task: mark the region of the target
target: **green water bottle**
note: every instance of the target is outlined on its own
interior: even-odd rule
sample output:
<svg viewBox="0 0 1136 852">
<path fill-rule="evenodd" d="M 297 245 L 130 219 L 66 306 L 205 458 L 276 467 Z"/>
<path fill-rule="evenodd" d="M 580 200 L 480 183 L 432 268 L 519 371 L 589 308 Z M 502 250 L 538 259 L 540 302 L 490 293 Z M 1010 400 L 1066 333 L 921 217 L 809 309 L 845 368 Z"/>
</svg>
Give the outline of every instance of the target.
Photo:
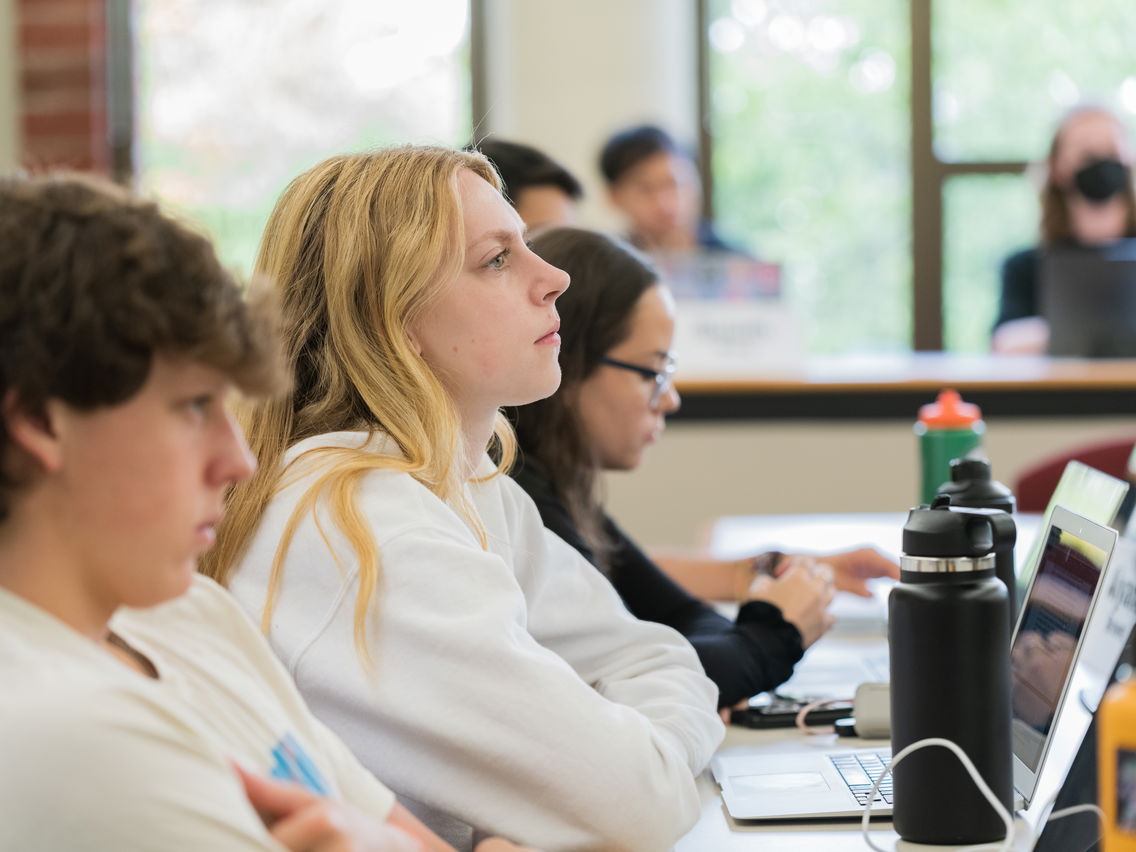
<svg viewBox="0 0 1136 852">
<path fill-rule="evenodd" d="M 985 429 L 978 406 L 963 402 L 958 392 L 952 389 L 943 389 L 935 402 L 922 406 L 914 430 L 919 437 L 922 472 L 920 503 L 931 504 L 939 486 L 950 479 L 950 463 L 952 459 L 964 457 L 972 450 L 980 446 Z"/>
</svg>

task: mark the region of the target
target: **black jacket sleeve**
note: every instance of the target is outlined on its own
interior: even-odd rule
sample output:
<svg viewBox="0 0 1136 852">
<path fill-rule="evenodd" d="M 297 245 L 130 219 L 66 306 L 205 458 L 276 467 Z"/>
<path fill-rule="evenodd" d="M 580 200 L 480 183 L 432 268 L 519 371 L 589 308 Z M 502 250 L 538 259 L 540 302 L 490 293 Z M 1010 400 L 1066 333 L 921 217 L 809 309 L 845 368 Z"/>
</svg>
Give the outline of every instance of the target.
<svg viewBox="0 0 1136 852">
<path fill-rule="evenodd" d="M 1038 268 L 1039 258 L 1037 249 L 1028 249 L 1015 253 L 1007 258 L 1002 267 L 999 313 L 994 325 L 995 329 L 1007 321 L 1040 315 L 1040 307 L 1038 301 Z"/>
<path fill-rule="evenodd" d="M 630 612 L 638 618 L 665 624 L 683 634 L 694 647 L 707 674 L 719 687 L 719 707 L 728 707 L 754 694 L 774 688 L 788 678 L 803 652 L 799 631 L 783 618 L 778 606 L 758 601 L 743 604 L 733 622 L 682 589 L 654 563 L 606 516 L 605 529 L 615 546 L 610 556 L 610 579 Z M 565 507 L 554 496 L 540 475 L 530 465 L 513 475 L 534 500 L 546 526 L 596 565 L 595 555 L 581 537 Z"/>
</svg>

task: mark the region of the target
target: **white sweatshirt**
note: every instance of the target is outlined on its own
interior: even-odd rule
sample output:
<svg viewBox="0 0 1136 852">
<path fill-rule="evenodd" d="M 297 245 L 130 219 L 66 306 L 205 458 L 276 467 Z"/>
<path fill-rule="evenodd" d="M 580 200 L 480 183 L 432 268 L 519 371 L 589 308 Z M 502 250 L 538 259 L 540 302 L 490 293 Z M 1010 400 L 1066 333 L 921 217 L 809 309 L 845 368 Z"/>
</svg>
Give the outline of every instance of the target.
<svg viewBox="0 0 1136 852">
<path fill-rule="evenodd" d="M 149 609 L 120 609 L 110 623 L 112 631 L 153 663 L 160 677 L 154 681 L 128 668 L 90 640 L 26 600 L 0 588 L 0 849 L 24 852 L 202 852 L 283 852 L 251 806 L 231 763 L 234 759 L 258 774 L 295 782 L 347 801 L 378 819 L 387 818 L 395 799 L 310 712 L 264 640 L 227 593 L 202 576 L 183 597 Z"/>
<path fill-rule="evenodd" d="M 353 632 L 358 560 L 323 501 L 300 522 L 287 556 L 269 638 L 314 711 L 347 742 L 357 756 L 437 831 L 462 849 L 484 831 L 547 850 L 667 849 L 696 821 L 700 808 L 694 780 L 724 735 L 716 709 L 716 688 L 704 675 L 691 646 L 674 630 L 633 618 L 607 581 L 572 548 L 544 528 L 529 497 L 506 475 L 466 486 L 489 536 L 488 552 L 456 512 L 407 474 L 377 470 L 364 476 L 355 500 L 379 547 L 382 578 L 372 611 L 374 671 L 368 674 L 355 649 Z M 273 499 L 230 585 L 238 600 L 259 618 L 275 549 L 293 509 L 328 460 L 309 456 L 292 466 L 282 491 Z M 284 464 L 316 446 L 364 447 L 365 433 L 340 432 L 310 438 L 289 449 Z M 373 438 L 368 449 L 398 452 L 392 441 Z M 486 457 L 478 474 L 493 471 Z"/>
</svg>

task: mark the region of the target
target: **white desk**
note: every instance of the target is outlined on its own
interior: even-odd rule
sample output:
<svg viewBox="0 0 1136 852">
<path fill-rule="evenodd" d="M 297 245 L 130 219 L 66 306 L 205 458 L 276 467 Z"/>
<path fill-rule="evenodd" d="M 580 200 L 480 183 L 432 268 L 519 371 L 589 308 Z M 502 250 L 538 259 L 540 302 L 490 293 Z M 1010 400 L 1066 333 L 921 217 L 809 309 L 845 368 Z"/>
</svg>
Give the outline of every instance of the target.
<svg viewBox="0 0 1136 852">
<path fill-rule="evenodd" d="M 710 546 L 716 556 L 731 557 L 775 548 L 787 551 L 832 551 L 870 544 L 897 558 L 906 512 L 856 515 L 795 515 L 723 518 L 713 529 Z M 717 784 L 707 769 L 697 780 L 703 808 L 697 825 L 675 846 L 675 852 L 728 852 L 759 849 L 765 852 L 862 852 L 869 849 L 862 837 L 859 821 L 773 822 L 736 822 L 726 812 Z M 811 648 L 809 654 L 851 642 L 877 646 L 886 633 L 883 620 L 885 591 L 867 603 L 848 594 L 835 604 L 838 615 L 845 621 Z M 729 725 L 723 747 L 784 743 L 786 750 L 814 742 L 820 748 L 837 743 L 851 748 L 887 746 L 887 741 L 854 739 L 837 740 L 836 735 L 810 736 L 793 729 L 752 730 Z M 898 839 L 889 819 L 873 819 L 871 835 L 874 843 L 884 849 L 950 852 L 950 847 L 906 843 Z M 1039 526 L 1040 516 L 1024 516 L 1020 520 L 1016 556 L 1023 558 Z"/>
<path fill-rule="evenodd" d="M 784 551 L 829 552 L 868 545 L 873 546 L 897 560 L 901 550 L 902 529 L 908 512 L 885 513 L 839 514 L 805 514 L 725 517 L 718 520 L 711 532 L 709 547 L 714 555 L 724 558 L 733 558 L 769 549 L 779 549 Z M 1015 514 L 1018 531 L 1015 553 L 1019 566 L 1026 557 L 1040 526 L 1041 514 Z"/>
</svg>

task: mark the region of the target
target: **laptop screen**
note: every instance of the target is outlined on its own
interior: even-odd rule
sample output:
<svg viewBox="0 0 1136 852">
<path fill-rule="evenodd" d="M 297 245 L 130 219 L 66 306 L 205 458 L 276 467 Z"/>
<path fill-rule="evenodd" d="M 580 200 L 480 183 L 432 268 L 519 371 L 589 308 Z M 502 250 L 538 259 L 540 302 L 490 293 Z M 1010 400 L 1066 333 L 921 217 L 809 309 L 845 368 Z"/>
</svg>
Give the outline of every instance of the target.
<svg viewBox="0 0 1136 852">
<path fill-rule="evenodd" d="M 1030 770 L 1036 772 L 1045 751 L 1046 741 L 1054 722 L 1111 547 L 1088 529 L 1067 520 L 1078 517 L 1067 512 L 1056 513 L 1044 534 L 1044 543 L 1033 580 L 1023 606 L 1011 650 L 1011 695 L 1013 752 Z"/>
<path fill-rule="evenodd" d="M 1136 240 L 1126 239 L 1105 246 L 1051 248 L 1043 251 L 1040 260 L 1041 287 L 1040 292 L 1041 313 L 1049 324 L 1048 354 L 1059 356 L 1096 357 L 1136 357 Z"/>
<path fill-rule="evenodd" d="M 1069 461 L 1043 515 L 1039 531 L 1045 531 L 1049 526 L 1054 508 L 1059 505 L 1099 524 L 1123 531 L 1127 522 L 1129 484 L 1123 481 L 1077 461 Z M 1024 559 L 1019 561 L 1018 588 L 1015 597 L 1016 606 L 1015 619 L 1020 615 L 1043 541 L 1043 537 L 1040 533 L 1031 544 Z M 1019 544 L 1025 543 L 1019 538 Z"/>
</svg>

